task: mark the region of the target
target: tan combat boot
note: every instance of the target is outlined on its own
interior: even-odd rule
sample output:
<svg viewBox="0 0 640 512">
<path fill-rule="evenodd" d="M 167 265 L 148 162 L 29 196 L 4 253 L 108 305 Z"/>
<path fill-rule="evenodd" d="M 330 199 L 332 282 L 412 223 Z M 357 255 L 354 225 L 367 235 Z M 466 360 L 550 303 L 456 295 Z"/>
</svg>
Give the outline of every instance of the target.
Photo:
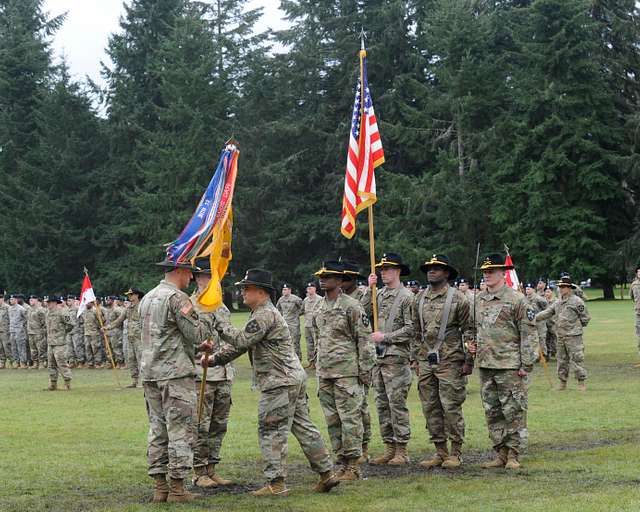
<svg viewBox="0 0 640 512">
<path fill-rule="evenodd" d="M 210 479 L 214 481 L 217 485 L 224 486 L 232 485 L 233 481 L 221 477 L 215 473 L 215 464 L 209 464 L 207 467 L 207 473 Z"/>
<path fill-rule="evenodd" d="M 195 486 L 202 488 L 214 488 L 218 486 L 216 482 L 212 480 L 208 474 L 206 466 L 199 466 L 194 468 L 195 475 L 192 482 Z"/>
<path fill-rule="evenodd" d="M 586 392 L 586 384 L 584 380 L 579 380 L 577 386 L 578 391 L 582 392 Z"/>
<path fill-rule="evenodd" d="M 69 368 L 73 369 L 77 368 L 78 365 L 74 362 L 69 362 L 68 364 Z"/>
<path fill-rule="evenodd" d="M 56 391 L 57 389 L 57 381 L 55 381 L 51 380 L 49 384 L 48 391 Z"/>
<path fill-rule="evenodd" d="M 184 488 L 184 479 L 179 479 L 169 478 L 169 493 L 166 501 L 168 502 L 181 503 L 194 501 L 196 498 L 196 496 Z"/>
<path fill-rule="evenodd" d="M 37 361 L 33 363 L 33 369 L 38 370 L 39 368 L 39 362 Z"/>
<path fill-rule="evenodd" d="M 518 452 L 512 449 L 509 449 L 508 454 L 507 461 L 504 467 L 509 470 L 517 470 L 521 468 L 521 465 L 518 458 Z"/>
<path fill-rule="evenodd" d="M 385 450 L 383 454 L 371 460 L 369 464 L 376 465 L 382 465 L 387 464 L 390 460 L 394 458 L 396 450 L 395 447 L 395 443 L 385 443 Z"/>
<path fill-rule="evenodd" d="M 65 380 L 64 383 L 65 389 L 68 391 L 72 390 L 71 389 L 71 380 Z"/>
<path fill-rule="evenodd" d="M 340 481 L 353 481 L 360 480 L 361 475 L 358 463 L 358 459 L 348 459 L 340 473 L 336 478 Z"/>
<path fill-rule="evenodd" d="M 289 491 L 286 487 L 284 478 L 280 477 L 275 479 L 261 488 L 257 490 L 250 493 L 253 496 L 257 497 L 278 496 L 285 497 L 289 495 Z"/>
<path fill-rule="evenodd" d="M 388 461 L 387 465 L 399 466 L 408 464 L 410 461 L 407 451 L 407 443 L 396 443 L 396 447 L 394 457 Z"/>
<path fill-rule="evenodd" d="M 420 462 L 419 465 L 424 468 L 429 469 L 433 467 L 441 466 L 446 459 L 449 455 L 446 443 L 435 443 L 436 449 L 436 453 L 429 458 L 427 458 Z"/>
<path fill-rule="evenodd" d="M 368 443 L 363 443 L 362 446 L 362 453 L 359 459 L 358 458 L 358 463 L 361 464 L 368 463 L 370 458 L 369 456 L 368 447 Z"/>
<path fill-rule="evenodd" d="M 442 464 L 442 468 L 451 470 L 460 468 L 462 464 L 461 449 L 462 445 L 459 443 L 452 443 L 451 450 L 451 454 L 446 458 Z"/>
<path fill-rule="evenodd" d="M 480 466 L 484 469 L 503 468 L 507 461 L 507 456 L 508 452 L 506 448 L 501 448 L 497 453 L 496 458 L 490 461 L 484 463 Z"/>
<path fill-rule="evenodd" d="M 166 502 L 169 494 L 169 486 L 166 480 L 166 474 L 157 474 L 153 476 L 155 482 L 154 493 L 152 499 L 152 503 L 157 503 Z"/>
<path fill-rule="evenodd" d="M 5 369 L 5 362 L 3 361 L 1 362 L 0 363 L 0 369 Z"/>
<path fill-rule="evenodd" d="M 567 386 L 567 382 L 565 381 L 560 380 L 558 384 L 555 389 L 557 391 L 562 391 L 566 390 Z"/>
<path fill-rule="evenodd" d="M 331 471 L 327 471 L 320 474 L 320 478 L 314 487 L 314 492 L 324 493 L 328 492 L 335 487 L 340 484 L 340 481 Z"/>
</svg>

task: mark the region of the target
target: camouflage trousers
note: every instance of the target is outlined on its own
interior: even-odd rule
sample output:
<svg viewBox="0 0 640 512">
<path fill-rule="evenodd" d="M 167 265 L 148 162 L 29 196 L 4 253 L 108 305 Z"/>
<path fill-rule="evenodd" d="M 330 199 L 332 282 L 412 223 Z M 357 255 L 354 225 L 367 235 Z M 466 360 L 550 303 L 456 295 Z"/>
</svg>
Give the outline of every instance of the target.
<svg viewBox="0 0 640 512">
<path fill-rule="evenodd" d="M 67 348 L 68 358 L 71 363 L 80 364 L 85 363 L 86 359 L 85 352 L 84 335 L 79 333 L 72 332 L 67 335 Z"/>
<path fill-rule="evenodd" d="M 548 325 L 547 330 L 546 344 L 549 356 L 555 356 L 557 352 L 557 337 L 555 332 L 555 328 L 550 328 Z"/>
<path fill-rule="evenodd" d="M 368 400 L 369 400 L 369 393 L 370 385 L 363 385 L 363 393 L 361 409 L 361 413 L 363 429 L 363 436 L 362 443 L 367 445 L 370 441 L 372 436 L 371 423 L 371 418 Z"/>
<path fill-rule="evenodd" d="M 315 341 L 313 333 L 313 329 L 309 327 L 305 327 L 305 339 L 307 347 L 307 361 L 311 362 L 316 360 L 316 354 Z"/>
<path fill-rule="evenodd" d="M 410 437 L 410 425 L 409 410 L 407 406 L 407 398 L 412 380 L 412 372 L 407 359 L 391 355 L 378 360 L 373 370 L 373 385 L 375 392 L 375 401 L 379 419 L 380 431 L 383 442 L 387 444 L 393 443 L 408 444 Z"/>
<path fill-rule="evenodd" d="M 362 408 L 363 400 L 363 387 L 358 381 L 358 377 L 344 377 L 333 379 L 319 379 L 318 397 L 325 416 L 329 435 L 334 453 L 338 462 L 348 459 L 356 459 L 360 457 L 362 452 L 363 434 Z"/>
<path fill-rule="evenodd" d="M 504 370 L 479 368 L 481 395 L 490 438 L 496 451 L 505 448 L 512 449 L 518 453 L 521 453 L 521 430 L 525 421 L 525 415 L 528 406 L 526 382 L 512 369 Z"/>
<path fill-rule="evenodd" d="M 30 349 L 31 358 L 34 363 L 38 363 L 43 364 L 48 361 L 47 356 L 47 342 L 45 334 L 35 334 L 29 334 L 28 340 Z"/>
<path fill-rule="evenodd" d="M 640 312 L 636 312 L 635 323 L 635 329 L 638 345 L 638 349 L 640 353 Z"/>
<path fill-rule="evenodd" d="M 23 330 L 18 332 L 10 332 L 10 343 L 12 348 L 13 356 L 13 360 L 22 364 L 26 364 L 28 359 L 27 352 L 27 335 Z"/>
<path fill-rule="evenodd" d="M 59 374 L 62 374 L 63 379 L 69 382 L 72 378 L 71 370 L 67 362 L 66 345 L 50 345 L 48 348 L 48 367 L 49 377 L 52 382 L 57 382 Z"/>
<path fill-rule="evenodd" d="M 320 433 L 310 418 L 305 380 L 296 385 L 279 387 L 261 392 L 258 407 L 258 429 L 259 443 L 263 459 L 265 463 L 264 474 L 268 481 L 286 477 L 286 462 L 288 450 L 288 439 L 289 433 L 293 434 L 298 441 L 313 471 L 319 473 L 331 470 L 332 466 L 330 456 Z"/>
<path fill-rule="evenodd" d="M 231 381 L 206 382 L 205 388 L 203 414 L 201 423 L 197 425 L 197 436 L 193 447 L 194 455 L 194 467 L 205 466 L 209 464 L 218 464 L 220 460 L 220 449 L 226 433 L 230 409 L 232 404 L 231 393 Z M 196 380 L 196 393 L 200 390 L 201 381 Z"/>
<path fill-rule="evenodd" d="M 130 374 L 133 381 L 137 382 L 139 377 L 139 371 L 141 355 L 141 340 L 130 340 L 128 349 L 127 358 L 127 364 L 129 368 Z"/>
<path fill-rule="evenodd" d="M 0 335 L 0 363 L 6 363 L 7 360 L 12 360 L 13 356 L 10 341 L 10 337 L 8 333 L 2 332 Z"/>
<path fill-rule="evenodd" d="M 582 335 L 576 336 L 559 336 L 557 343 L 557 373 L 560 380 L 566 382 L 568 379 L 571 367 L 573 367 L 574 373 L 577 380 L 581 381 L 587 379 L 587 372 L 584 365 L 584 344 Z"/>
<path fill-rule="evenodd" d="M 113 358 L 115 364 L 124 364 L 125 360 L 124 358 L 123 345 L 123 332 L 121 329 L 109 331 L 108 335 Z"/>
<path fill-rule="evenodd" d="M 196 397 L 195 386 L 193 376 L 174 379 L 144 382 L 144 394 L 149 421 L 148 444 L 148 473 L 151 477 L 156 474 L 168 474 L 170 478 L 179 479 L 184 479 L 191 473 L 193 462 L 193 455 L 192 446 L 196 436 Z"/>
<path fill-rule="evenodd" d="M 300 328 L 299 324 L 296 326 L 289 325 L 289 331 L 291 336 L 295 351 L 300 361 L 302 361 L 301 346 L 301 337 Z"/>
<path fill-rule="evenodd" d="M 461 374 L 463 362 L 459 361 L 450 362 L 442 361 L 437 365 L 431 365 L 425 360 L 419 359 L 418 391 L 431 443 L 445 443 L 450 439 L 452 443 L 463 444 L 465 435 L 465 424 L 462 407 L 466 397 L 467 378 Z"/>
<path fill-rule="evenodd" d="M 547 339 L 547 327 L 546 322 L 537 322 L 536 326 L 538 334 L 539 348 L 540 349 L 536 351 L 539 356 L 540 350 L 546 357 L 548 354 L 548 349 L 546 341 Z"/>
<path fill-rule="evenodd" d="M 93 334 L 84 336 L 86 361 L 89 366 L 99 365 L 104 363 L 104 350 L 102 344 L 102 339 L 100 334 Z"/>
</svg>

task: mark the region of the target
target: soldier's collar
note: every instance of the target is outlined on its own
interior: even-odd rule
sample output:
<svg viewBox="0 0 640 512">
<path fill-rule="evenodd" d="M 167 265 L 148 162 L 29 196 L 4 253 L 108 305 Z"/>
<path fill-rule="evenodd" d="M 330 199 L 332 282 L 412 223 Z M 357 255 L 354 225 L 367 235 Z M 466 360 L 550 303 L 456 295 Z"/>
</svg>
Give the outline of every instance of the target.
<svg viewBox="0 0 640 512">
<path fill-rule="evenodd" d="M 427 290 L 427 296 L 431 298 L 434 298 L 446 294 L 450 286 L 447 282 L 444 287 L 439 290 L 435 292 L 430 286 Z"/>
</svg>

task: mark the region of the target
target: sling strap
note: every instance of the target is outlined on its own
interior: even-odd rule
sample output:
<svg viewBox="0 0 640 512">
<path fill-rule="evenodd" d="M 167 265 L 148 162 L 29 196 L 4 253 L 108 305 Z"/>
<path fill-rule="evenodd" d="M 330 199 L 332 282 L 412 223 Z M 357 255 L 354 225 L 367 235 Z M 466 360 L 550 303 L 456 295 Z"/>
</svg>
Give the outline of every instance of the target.
<svg viewBox="0 0 640 512">
<path fill-rule="evenodd" d="M 451 310 L 455 288 L 450 286 L 447 291 L 443 312 L 435 346 L 432 351 L 434 352 L 438 352 L 444 342 L 446 334 L 446 330 Z M 424 327 L 423 308 L 426 291 L 420 298 L 418 310 L 421 329 L 421 332 L 424 333 Z"/>
</svg>

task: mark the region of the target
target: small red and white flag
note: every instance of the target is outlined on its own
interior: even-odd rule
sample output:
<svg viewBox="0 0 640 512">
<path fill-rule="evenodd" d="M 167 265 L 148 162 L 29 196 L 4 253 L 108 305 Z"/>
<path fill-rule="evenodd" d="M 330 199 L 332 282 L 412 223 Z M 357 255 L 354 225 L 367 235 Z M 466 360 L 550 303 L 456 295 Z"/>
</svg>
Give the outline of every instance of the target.
<svg viewBox="0 0 640 512">
<path fill-rule="evenodd" d="M 87 304 L 96 300 L 92 285 L 89 278 L 88 274 L 85 274 L 84 281 L 83 279 L 82 289 L 80 297 L 80 302 L 77 313 L 77 317 L 80 317 L 84 313 Z"/>
<path fill-rule="evenodd" d="M 509 287 L 517 291 L 521 291 L 519 290 L 520 284 L 515 268 L 506 271 L 506 282 Z M 507 253 L 505 260 L 505 266 L 513 266 L 511 255 Z"/>
</svg>

